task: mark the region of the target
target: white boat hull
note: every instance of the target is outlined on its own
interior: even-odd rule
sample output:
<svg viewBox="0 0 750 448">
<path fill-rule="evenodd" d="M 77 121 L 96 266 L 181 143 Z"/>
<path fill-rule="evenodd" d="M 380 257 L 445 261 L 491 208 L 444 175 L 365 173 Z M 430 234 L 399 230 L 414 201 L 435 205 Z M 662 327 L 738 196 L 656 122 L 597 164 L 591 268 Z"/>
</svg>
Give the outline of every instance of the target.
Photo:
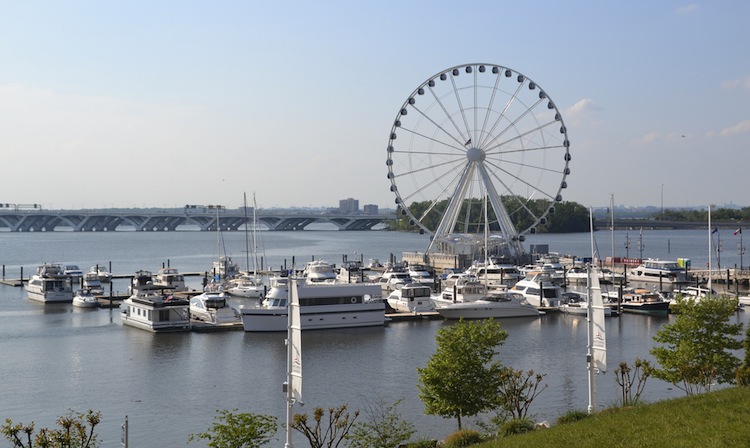
<svg viewBox="0 0 750 448">
<path fill-rule="evenodd" d="M 306 330 L 344 328 L 376 326 L 383 326 L 385 322 L 384 302 L 369 302 L 349 305 L 335 305 L 300 307 L 301 329 Z M 286 331 L 288 327 L 288 317 L 287 308 L 260 308 L 241 308 L 241 314 L 244 331 L 253 332 L 273 332 Z"/>
<path fill-rule="evenodd" d="M 447 319 L 477 319 L 500 318 L 523 317 L 536 317 L 540 315 L 540 312 L 532 306 L 497 306 L 491 303 L 483 303 L 479 301 L 467 303 L 458 303 L 444 306 L 435 309 L 441 316 Z"/>
</svg>

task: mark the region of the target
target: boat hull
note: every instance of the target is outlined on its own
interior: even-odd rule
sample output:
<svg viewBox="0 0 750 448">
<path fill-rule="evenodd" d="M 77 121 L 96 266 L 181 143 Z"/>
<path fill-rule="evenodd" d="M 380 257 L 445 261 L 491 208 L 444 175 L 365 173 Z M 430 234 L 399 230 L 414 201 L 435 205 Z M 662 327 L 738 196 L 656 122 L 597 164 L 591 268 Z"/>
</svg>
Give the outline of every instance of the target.
<svg viewBox="0 0 750 448">
<path fill-rule="evenodd" d="M 300 307 L 301 330 L 308 330 L 377 326 L 383 326 L 385 322 L 385 310 L 383 302 L 369 302 L 349 305 L 337 305 Z M 282 308 L 241 308 L 241 315 L 244 330 L 250 332 L 279 332 L 288 330 L 288 318 L 287 307 Z"/>
<path fill-rule="evenodd" d="M 501 318 L 526 317 L 537 317 L 541 314 L 535 307 L 496 307 L 485 305 L 478 303 L 465 303 L 446 306 L 435 309 L 439 314 L 446 319 L 478 319 Z"/>
<path fill-rule="evenodd" d="M 625 313 L 627 313 L 657 315 L 665 315 L 669 314 L 669 302 L 663 301 L 665 302 L 639 303 L 629 303 L 625 302 L 620 305 L 620 310 Z"/>
</svg>

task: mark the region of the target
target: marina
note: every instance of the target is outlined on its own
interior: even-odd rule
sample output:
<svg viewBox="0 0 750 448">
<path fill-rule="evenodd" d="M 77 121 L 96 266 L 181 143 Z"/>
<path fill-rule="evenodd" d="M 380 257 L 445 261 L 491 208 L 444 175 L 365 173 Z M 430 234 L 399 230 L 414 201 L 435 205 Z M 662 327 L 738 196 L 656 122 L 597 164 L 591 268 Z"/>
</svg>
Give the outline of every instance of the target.
<svg viewBox="0 0 750 448">
<path fill-rule="evenodd" d="M 44 304 L 29 300 L 21 287 L 0 286 L 0 349 L 15 362 L 2 364 L 1 372 L 7 386 L 0 394 L 2 417 L 48 427 L 70 408 L 101 410 L 104 419 L 98 429 L 104 446 L 118 446 L 122 419 L 129 416 L 131 444 L 143 446 L 183 446 L 189 433 L 208 428 L 213 416 L 204 409 L 230 409 L 281 416 L 286 412 L 281 388 L 285 367 L 284 334 L 244 331 L 241 325 L 223 327 L 192 321 L 190 331 L 159 334 L 123 325 L 119 299 L 112 302 L 113 308 L 78 308 L 69 303 Z M 436 331 L 450 323 L 434 312 L 386 314 L 388 325 L 303 332 L 305 364 L 305 403 L 324 407 L 349 402 L 352 409 L 361 409 L 379 396 L 391 403 L 403 397 L 400 411 L 418 426 L 420 436 L 443 437 L 453 429 L 440 417 L 426 416 L 418 396 L 416 368 L 425 365 L 435 346 Z M 132 233 L 58 233 L 0 233 L 0 244 L 5 255 L 6 273 L 32 268 L 44 260 L 69 260 L 85 267 L 110 260 L 114 278 L 105 291 L 123 297 L 133 274 L 141 269 L 155 271 L 167 261 L 181 273 L 201 273 L 184 276 L 188 294 L 201 293 L 205 270 L 217 256 L 211 251 L 215 237 L 211 232 Z M 499 349 L 503 363 L 518 369 L 532 369 L 546 375 L 544 382 L 549 386 L 531 406 L 536 421 L 551 420 L 569 410 L 586 406 L 585 361 L 586 333 L 581 316 L 549 313 L 536 317 L 500 319 L 510 338 Z M 278 270 L 295 262 L 298 270 L 314 258 L 340 263 L 345 255 L 385 260 L 407 248 L 422 248 L 427 241 L 424 235 L 395 232 L 346 232 L 314 230 L 294 233 L 263 233 L 268 261 Z M 609 363 L 647 358 L 654 334 L 674 316 L 623 315 L 607 319 Z M 691 258 L 695 267 L 705 263 L 705 231 L 658 232 L 646 234 L 651 257 L 664 259 Z M 565 254 L 582 254 L 589 248 L 587 234 L 536 235 L 531 243 L 546 242 L 551 249 Z M 611 375 L 598 376 L 600 407 L 615 404 L 620 392 Z M 651 379 L 643 395 L 647 402 L 680 396 L 670 385 Z M 239 233 L 224 233 L 230 253 L 237 258 L 245 242 Z M 234 307 L 255 304 L 254 299 L 231 297 L 226 300 Z M 27 405 L 42 399 L 50 401 L 42 410 Z M 150 415 L 165 415 L 157 429 Z M 327 380 L 333 371 L 342 380 L 334 384 Z M 746 323 L 747 312 L 739 311 L 735 318 Z M 195 395 L 184 391 L 205 389 L 210 393 Z M 721 259 L 736 263 L 727 253 Z M 169 411 L 179 407 L 179 415 Z"/>
</svg>

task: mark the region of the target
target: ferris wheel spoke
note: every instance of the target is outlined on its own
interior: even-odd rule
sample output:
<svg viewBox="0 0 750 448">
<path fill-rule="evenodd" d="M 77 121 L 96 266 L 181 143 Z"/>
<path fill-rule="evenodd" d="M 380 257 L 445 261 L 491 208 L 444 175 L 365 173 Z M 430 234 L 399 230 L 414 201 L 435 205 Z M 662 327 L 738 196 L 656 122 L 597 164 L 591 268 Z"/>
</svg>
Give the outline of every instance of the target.
<svg viewBox="0 0 750 448">
<path fill-rule="evenodd" d="M 486 147 L 488 141 L 494 140 L 494 132 L 495 130 L 505 118 L 508 111 L 514 103 L 522 89 L 520 82 L 513 94 L 506 102 L 502 110 L 498 115 L 494 122 L 492 127 L 483 139 L 482 143 L 482 147 Z"/>
<path fill-rule="evenodd" d="M 411 129 L 405 128 L 399 128 L 411 134 L 422 138 L 429 141 L 434 142 L 452 149 L 456 149 L 461 153 L 465 153 L 465 147 L 460 145 L 462 144 L 459 141 L 452 138 L 453 141 L 456 141 L 457 146 L 452 145 L 447 142 L 428 136 L 424 134 Z"/>
<path fill-rule="evenodd" d="M 540 132 L 557 122 L 555 120 L 542 124 L 534 128 L 530 129 L 511 138 L 501 142 L 499 142 L 485 149 L 489 152 L 495 149 L 504 147 L 515 141 L 521 140 L 526 137 L 534 133 Z M 492 154 L 499 154 L 509 152 L 516 152 L 519 150 L 513 150 L 509 151 L 500 151 Z M 540 148 L 552 148 L 555 146 L 546 146 Z"/>
<path fill-rule="evenodd" d="M 449 191 L 451 186 L 456 185 L 454 191 L 459 190 L 459 183 L 460 183 L 466 169 L 457 172 L 453 179 L 448 183 L 447 183 L 445 188 L 443 188 L 442 194 L 437 197 L 442 199 L 436 199 L 432 201 L 430 205 L 423 213 L 420 217 L 419 220 L 421 223 L 434 208 L 438 204 L 442 201 L 443 194 L 445 194 Z M 450 209 L 450 203 L 448 207 Z M 453 196 L 456 197 L 455 193 Z"/>
<path fill-rule="evenodd" d="M 443 173 L 439 175 L 434 177 L 431 181 L 426 183 L 421 187 L 416 189 L 412 193 L 401 199 L 412 199 L 416 196 L 425 191 L 430 190 L 432 186 L 440 184 L 440 181 L 450 177 L 450 174 L 455 173 L 452 180 L 449 180 L 448 185 L 455 183 L 457 178 L 460 177 L 461 170 L 456 170 L 454 167 L 453 169 L 447 170 Z M 404 176 L 408 175 L 433 168 L 435 168 L 435 166 L 428 168 L 424 168 L 420 170 L 415 170 L 410 173 L 406 173 L 399 176 Z M 443 192 L 447 191 L 447 187 L 443 188 Z"/>
<path fill-rule="evenodd" d="M 471 141 L 472 136 L 464 108 L 459 94 L 459 90 L 456 84 L 456 79 L 455 75 L 450 77 L 453 88 L 453 92 L 457 102 L 458 106 L 458 110 L 464 123 L 464 129 L 466 132 L 466 136 L 469 139 L 464 141 L 468 142 Z M 459 134 L 463 136 L 463 135 L 459 130 Z"/>
<path fill-rule="evenodd" d="M 463 147 L 463 145 L 460 138 L 458 138 L 450 132 L 444 127 L 437 123 L 435 120 L 420 109 L 415 106 L 411 106 L 423 117 L 431 123 L 438 129 L 444 133 L 448 138 L 454 141 L 461 147 Z M 459 135 L 461 134 L 460 130 L 457 128 L 455 123 L 451 116 L 447 115 L 449 119 L 456 129 Z M 443 105 L 437 97 L 436 100 L 440 105 L 444 113 L 448 114 Z"/>
<path fill-rule="evenodd" d="M 486 141 L 484 146 L 492 146 L 492 142 L 496 141 L 510 130 L 512 129 L 516 129 L 517 124 L 524 118 L 530 114 L 534 107 L 536 107 L 543 99 L 539 99 L 535 104 L 528 108 L 511 122 L 501 131 L 495 135 L 492 139 Z M 536 129 L 532 129 L 526 132 L 528 133 L 536 131 Z"/>
<path fill-rule="evenodd" d="M 489 122 L 491 113 L 497 93 L 499 84 L 501 79 L 500 72 L 495 78 L 495 83 L 489 100 L 486 108 L 486 112 L 484 116 L 484 121 L 481 130 L 480 135 L 488 135 L 484 132 Z M 482 141 L 482 147 L 484 147 L 484 141 Z"/>
<path fill-rule="evenodd" d="M 508 160 L 502 160 L 503 165 L 513 165 L 524 168 L 528 168 L 540 171 L 548 172 L 557 174 L 561 170 L 557 169 L 554 169 L 527 163 L 520 162 Z M 497 164 L 489 160 L 485 160 L 485 163 L 494 167 L 499 170 L 501 168 Z"/>
<path fill-rule="evenodd" d="M 454 160 L 448 161 L 422 167 L 421 168 L 403 172 L 396 175 L 396 177 L 400 177 L 412 175 L 437 168 L 442 167 L 449 165 L 456 165 L 458 162 Z M 434 178 L 439 180 L 439 177 Z"/>
<path fill-rule="evenodd" d="M 539 192 L 550 199 L 550 200 L 554 199 L 554 196 L 542 190 L 538 187 L 528 182 L 516 175 L 501 167 L 495 165 L 491 165 L 497 168 L 497 171 L 504 173 L 511 178 L 516 180 L 522 184 L 533 189 L 534 191 Z M 502 179 L 498 177 L 496 173 L 493 173 L 492 176 L 494 178 L 504 186 L 509 193 L 513 194 L 513 190 L 509 188 L 509 187 Z"/>
</svg>

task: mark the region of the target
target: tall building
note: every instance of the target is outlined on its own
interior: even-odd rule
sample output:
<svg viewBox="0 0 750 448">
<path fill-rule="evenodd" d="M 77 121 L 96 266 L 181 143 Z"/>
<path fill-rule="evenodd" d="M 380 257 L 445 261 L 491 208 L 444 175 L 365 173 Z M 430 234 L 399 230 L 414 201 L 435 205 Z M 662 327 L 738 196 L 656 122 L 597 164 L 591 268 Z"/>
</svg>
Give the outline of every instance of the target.
<svg viewBox="0 0 750 448">
<path fill-rule="evenodd" d="M 347 198 L 339 201 L 339 208 L 342 213 L 347 214 L 353 214 L 359 212 L 359 200 L 351 198 Z"/>
<path fill-rule="evenodd" d="M 375 216 L 379 214 L 378 206 L 374 204 L 367 204 L 363 206 L 363 213 L 366 215 Z"/>
</svg>

